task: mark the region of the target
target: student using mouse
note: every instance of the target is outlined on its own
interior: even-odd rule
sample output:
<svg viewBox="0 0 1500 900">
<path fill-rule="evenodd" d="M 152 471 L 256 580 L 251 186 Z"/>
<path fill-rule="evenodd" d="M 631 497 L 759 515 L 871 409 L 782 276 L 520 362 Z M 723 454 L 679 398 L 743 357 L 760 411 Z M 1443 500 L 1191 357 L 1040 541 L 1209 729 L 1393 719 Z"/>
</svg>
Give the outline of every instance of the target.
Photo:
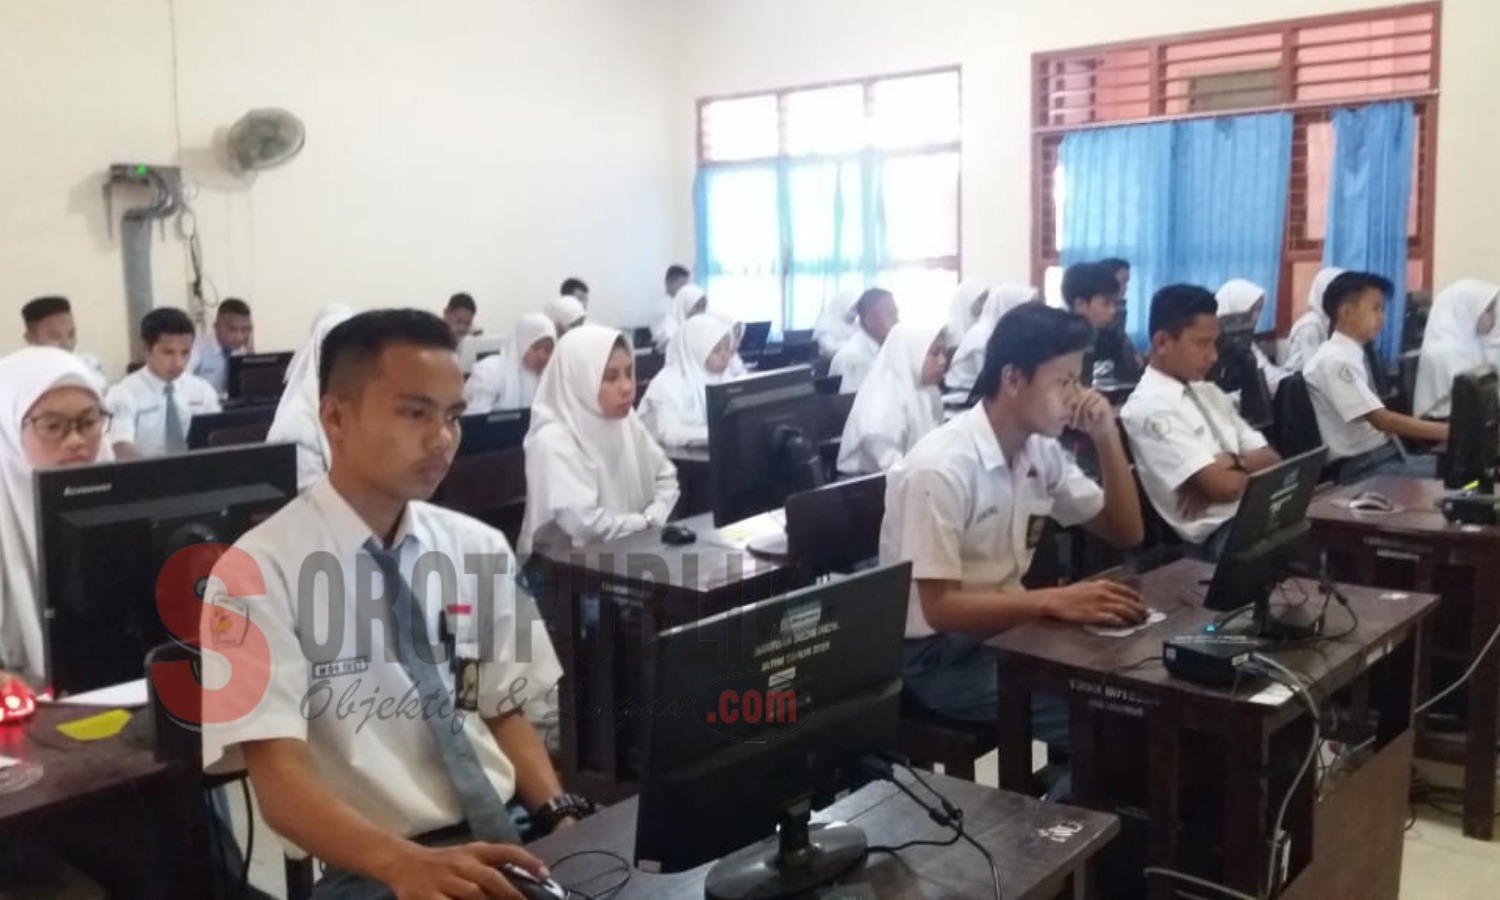
<svg viewBox="0 0 1500 900">
<path fill-rule="evenodd" d="M 197 330 L 185 312 L 174 308 L 157 308 L 146 314 L 140 322 L 140 339 L 146 352 L 145 364 L 109 389 L 105 396 L 105 403 L 112 416 L 111 442 L 116 456 L 123 459 L 158 457 L 187 451 L 188 430 L 193 416 L 218 413 L 221 409 L 218 391 L 206 381 L 188 372 Z"/>
<path fill-rule="evenodd" d="M 1195 285 L 1173 285 L 1158 291 L 1152 301 L 1149 326 L 1152 338 L 1150 363 L 1120 413 L 1145 492 L 1160 515 L 1187 544 L 1202 546 L 1212 559 L 1219 556 L 1250 475 L 1281 462 L 1266 440 L 1239 415 L 1227 394 L 1204 378 L 1217 360 L 1218 305 L 1213 294 Z"/>
<path fill-rule="evenodd" d="M 562 336 L 533 401 L 531 426 L 524 443 L 528 494 L 518 551 L 524 560 L 538 547 L 574 548 L 623 536 L 666 523 L 681 494 L 675 467 L 633 409 L 635 395 L 634 352 L 622 333 L 599 325 L 583 325 Z"/>
<path fill-rule="evenodd" d="M 465 385 L 465 394 L 468 414 L 480 414 L 500 410 L 529 409 L 542 374 L 550 360 L 557 338 L 556 327 L 546 315 L 533 313 L 522 316 L 517 322 L 511 343 L 499 352 L 476 363 Z"/>
<path fill-rule="evenodd" d="M 1402 475 L 1431 478 L 1435 476 L 1435 456 L 1407 456 L 1398 439 L 1403 437 L 1422 441 L 1445 442 L 1450 432 L 1446 424 L 1429 422 L 1388 409 L 1373 388 L 1364 347 L 1379 336 L 1384 326 L 1384 305 L 1394 286 L 1383 276 L 1362 272 L 1346 272 L 1331 280 L 1324 297 L 1324 307 L 1334 331 L 1313 355 L 1304 372 L 1316 418 L 1340 483 L 1352 484 L 1378 474 Z"/>
<path fill-rule="evenodd" d="M 529 597 L 516 590 L 514 559 L 501 533 L 461 514 L 425 503 L 447 472 L 458 445 L 464 385 L 452 332 L 438 316 L 418 310 L 382 310 L 357 315 L 331 330 L 320 359 L 321 416 L 332 454 L 330 473 L 242 538 L 216 566 L 203 602 L 204 663 L 228 687 L 204 693 L 203 762 L 209 772 L 246 768 L 266 821 L 282 838 L 326 863 L 315 898 L 523 897 L 500 867 L 510 863 L 545 878 L 543 864 L 518 846 L 521 837 L 506 805 L 517 800 L 547 825 L 559 824 L 558 810 L 581 810 L 562 790 L 535 723 L 547 714 L 561 668 Z M 473 705 L 455 709 L 455 684 L 477 683 Z"/>
<path fill-rule="evenodd" d="M 875 361 L 873 369 L 856 396 L 841 438 L 837 470 L 848 477 L 886 472 L 922 438 L 942 424 L 943 410 L 940 386 L 947 367 L 947 346 L 944 329 L 934 325 L 899 323 L 892 328 Z"/>
<path fill-rule="evenodd" d="M 1067 587 L 1028 591 L 1021 584 L 1049 518 L 1067 526 L 1081 524 L 1116 547 L 1132 547 L 1142 540 L 1142 523 L 1135 485 L 1112 411 L 1103 396 L 1080 385 L 1080 369 L 1094 331 L 1081 316 L 1029 302 L 1005 315 L 992 335 L 976 390 L 984 400 L 923 439 L 887 474 L 886 511 L 879 540 L 882 565 L 911 560 L 914 578 L 907 620 L 903 678 L 912 699 L 940 715 L 976 723 L 994 722 L 997 706 L 996 663 L 983 649 L 984 639 L 1020 624 L 1047 618 L 1086 624 L 1119 625 L 1142 622 L 1148 614 L 1137 592 L 1106 580 L 1082 582 Z M 1069 426 L 1085 431 L 1097 448 L 1104 487 L 1086 477 L 1056 439 Z M 1063 702 L 1048 697 L 1032 705 L 1038 739 L 1053 745 L 1067 744 L 1067 708 Z"/>
<path fill-rule="evenodd" d="M 860 328 L 844 344 L 830 362 L 829 375 L 842 377 L 840 392 L 844 394 L 855 394 L 873 366 L 876 357 L 890 330 L 899 321 L 899 310 L 893 295 L 887 290 L 876 288 L 865 291 L 855 304 Z"/>
<path fill-rule="evenodd" d="M 653 436 L 665 447 L 706 446 L 708 441 L 706 387 L 724 381 L 733 359 L 737 324 L 709 312 L 688 319 L 668 346 L 666 366 L 650 383 L 640 405 L 639 416 Z"/>
</svg>

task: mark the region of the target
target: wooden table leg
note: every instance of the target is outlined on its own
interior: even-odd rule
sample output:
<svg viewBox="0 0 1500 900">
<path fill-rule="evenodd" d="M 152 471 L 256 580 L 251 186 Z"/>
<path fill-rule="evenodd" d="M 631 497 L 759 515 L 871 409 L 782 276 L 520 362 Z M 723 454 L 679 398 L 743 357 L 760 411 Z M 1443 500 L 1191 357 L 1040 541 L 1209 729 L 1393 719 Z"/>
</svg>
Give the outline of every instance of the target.
<svg viewBox="0 0 1500 900">
<path fill-rule="evenodd" d="M 999 779 L 1001 788 L 1030 795 L 1031 791 L 1031 753 L 1032 731 L 1030 711 L 1030 692 L 1019 680 L 1003 654 L 996 661 L 998 696 L 998 714 Z"/>
<path fill-rule="evenodd" d="M 1465 762 L 1464 835 L 1488 842 L 1493 837 L 1496 794 L 1497 728 L 1500 723 L 1500 649 L 1492 648 L 1475 670 L 1467 686 L 1468 710 Z M 1477 571 L 1472 600 L 1471 663 L 1500 624 L 1500 598 L 1495 595 L 1496 580 L 1500 578 L 1500 566 L 1488 560 Z"/>
<path fill-rule="evenodd" d="M 1165 708 L 1158 708 L 1147 719 L 1148 752 L 1148 791 L 1147 802 L 1150 821 L 1148 860 L 1150 865 L 1177 869 L 1177 828 L 1179 821 L 1181 742 L 1177 717 Z M 1152 893 L 1163 892 L 1162 896 L 1170 896 L 1171 887 L 1160 879 L 1154 879 L 1151 886 Z"/>
<path fill-rule="evenodd" d="M 1269 740 L 1254 717 L 1235 715 L 1226 730 L 1224 769 L 1224 816 L 1222 825 L 1223 885 L 1259 897 L 1264 879 L 1269 850 L 1267 835 L 1269 826 L 1262 775 L 1268 764 Z"/>
</svg>

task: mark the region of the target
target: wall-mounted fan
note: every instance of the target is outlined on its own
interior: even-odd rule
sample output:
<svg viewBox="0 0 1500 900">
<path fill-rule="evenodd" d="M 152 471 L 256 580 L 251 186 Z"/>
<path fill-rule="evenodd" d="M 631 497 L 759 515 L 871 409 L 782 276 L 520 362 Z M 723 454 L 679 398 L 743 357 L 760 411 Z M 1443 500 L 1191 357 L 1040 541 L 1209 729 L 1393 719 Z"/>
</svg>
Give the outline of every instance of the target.
<svg viewBox="0 0 1500 900">
<path fill-rule="evenodd" d="M 289 161 L 301 151 L 305 143 L 306 131 L 302 122 L 289 111 L 278 109 L 257 109 L 249 112 L 231 127 L 227 140 L 229 157 L 240 171 L 249 172 L 276 167 Z"/>
</svg>

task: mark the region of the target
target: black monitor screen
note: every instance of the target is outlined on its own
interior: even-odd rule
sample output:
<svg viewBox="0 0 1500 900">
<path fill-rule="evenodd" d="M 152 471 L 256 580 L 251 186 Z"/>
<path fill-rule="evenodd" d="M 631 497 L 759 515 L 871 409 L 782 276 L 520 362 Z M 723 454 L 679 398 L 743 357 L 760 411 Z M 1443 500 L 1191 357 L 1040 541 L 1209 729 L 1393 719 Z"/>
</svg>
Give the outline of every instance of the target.
<svg viewBox="0 0 1500 900">
<path fill-rule="evenodd" d="M 809 368 L 796 367 L 707 387 L 710 468 L 715 526 L 721 527 L 782 506 L 788 494 L 821 486 L 823 479 L 818 447 L 822 406 Z"/>
<path fill-rule="evenodd" d="M 1454 378 L 1451 399 L 1450 430 L 1444 486 L 1455 491 L 1473 485 L 1487 492 L 1493 490 L 1495 469 L 1500 452 L 1500 378 L 1492 366 L 1480 366 Z"/>
<path fill-rule="evenodd" d="M 230 357 L 228 362 L 227 381 L 228 397 L 238 401 L 275 403 L 282 397 L 286 376 L 293 354 L 289 352 L 278 353 L 250 354 Z"/>
</svg>

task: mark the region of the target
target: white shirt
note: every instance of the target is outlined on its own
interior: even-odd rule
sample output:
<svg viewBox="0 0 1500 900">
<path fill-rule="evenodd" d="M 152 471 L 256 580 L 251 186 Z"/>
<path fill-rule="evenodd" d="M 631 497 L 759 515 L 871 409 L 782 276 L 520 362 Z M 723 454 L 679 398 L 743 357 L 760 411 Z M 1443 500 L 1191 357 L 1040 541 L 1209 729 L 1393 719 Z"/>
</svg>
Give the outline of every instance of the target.
<svg viewBox="0 0 1500 900">
<path fill-rule="evenodd" d="M 203 759 L 206 771 L 227 772 L 243 768 L 240 743 L 272 739 L 305 741 L 314 773 L 324 787 L 378 827 L 408 837 L 459 823 L 466 817 L 412 683 L 387 636 L 395 626 L 382 578 L 363 546 L 373 533 L 325 478 L 235 544 L 259 570 L 236 578 L 234 550 L 217 566 L 206 590 L 203 625 L 206 684 L 248 684 L 246 690 L 209 690 L 204 700 Z M 461 514 L 414 501 L 407 506 L 393 546 L 401 571 L 425 611 L 428 633 L 437 642 L 444 611 L 463 655 L 480 659 L 478 714 L 452 719 L 452 707 L 429 702 L 427 712 L 443 718 L 443 727 L 461 727 L 502 802 L 515 793 L 515 772 L 482 719 L 519 708 L 538 725 L 556 723 L 551 694 L 563 673 L 533 602 L 515 589 L 515 559 L 501 533 Z M 417 559 L 453 566 L 454 577 L 411 578 Z M 454 678 L 445 648 L 437 645 L 434 658 L 451 693 Z M 330 604 L 330 583 L 342 588 L 343 602 Z M 488 570 L 465 557 L 483 554 L 493 565 Z M 361 611 L 360 583 L 369 579 L 368 597 Z M 258 669 L 269 679 L 262 692 L 254 675 Z M 319 565 L 332 576 L 307 575 Z"/>
<path fill-rule="evenodd" d="M 110 387 L 105 397 L 105 405 L 114 417 L 108 437 L 111 443 L 131 443 L 143 457 L 167 456 L 166 435 L 167 408 L 165 394 L 167 383 L 155 375 L 145 366 Z M 211 385 L 194 375 L 185 373 L 173 383 L 173 401 L 176 405 L 185 437 L 195 415 L 211 414 L 221 412 L 219 395 Z"/>
<path fill-rule="evenodd" d="M 245 350 L 233 351 L 226 351 L 219 342 L 214 332 L 211 330 L 198 336 L 194 343 L 192 355 L 189 366 L 189 371 L 210 384 L 221 397 L 227 396 L 228 384 L 228 361 L 230 357 L 244 355 Z"/>
<path fill-rule="evenodd" d="M 1384 404 L 1373 388 L 1363 347 L 1342 332 L 1335 332 L 1317 351 L 1307 364 L 1304 375 L 1323 441 L 1328 446 L 1330 461 L 1358 456 L 1380 448 L 1391 439 L 1363 418 L 1373 411 L 1384 408 Z"/>
<path fill-rule="evenodd" d="M 102 363 L 97 356 L 89 352 L 79 350 L 73 352 L 81 360 L 94 376 L 94 382 L 101 395 L 105 392 L 108 383 Z"/>
<path fill-rule="evenodd" d="M 875 359 L 880 349 L 880 344 L 861 327 L 844 344 L 834 356 L 829 366 L 829 375 L 842 377 L 840 394 L 855 394 L 874 364 Z"/>
<path fill-rule="evenodd" d="M 986 415 L 983 403 L 965 412 L 923 439 L 887 475 L 886 511 L 881 530 L 880 561 L 884 566 L 909 559 L 913 564 L 913 579 L 958 581 L 969 591 L 1020 591 L 1022 578 L 1029 568 L 1046 517 L 1068 527 L 1091 521 L 1105 508 L 1103 489 L 1087 477 L 1055 439 L 1032 435 L 1016 460 L 1007 461 Z M 909 599 L 906 638 L 923 638 L 935 633 L 923 614 L 915 583 Z"/>
<path fill-rule="evenodd" d="M 1211 505 L 1197 518 L 1188 521 L 1181 515 L 1178 491 L 1198 472 L 1212 464 L 1219 454 L 1228 453 L 1241 456 L 1267 446 L 1267 441 L 1236 412 L 1230 399 L 1218 386 L 1205 382 L 1185 384 L 1149 366 L 1119 414 L 1130 441 L 1138 473 L 1147 496 L 1163 519 L 1189 544 L 1201 544 L 1235 515 L 1239 505 L 1237 500 Z"/>
</svg>

